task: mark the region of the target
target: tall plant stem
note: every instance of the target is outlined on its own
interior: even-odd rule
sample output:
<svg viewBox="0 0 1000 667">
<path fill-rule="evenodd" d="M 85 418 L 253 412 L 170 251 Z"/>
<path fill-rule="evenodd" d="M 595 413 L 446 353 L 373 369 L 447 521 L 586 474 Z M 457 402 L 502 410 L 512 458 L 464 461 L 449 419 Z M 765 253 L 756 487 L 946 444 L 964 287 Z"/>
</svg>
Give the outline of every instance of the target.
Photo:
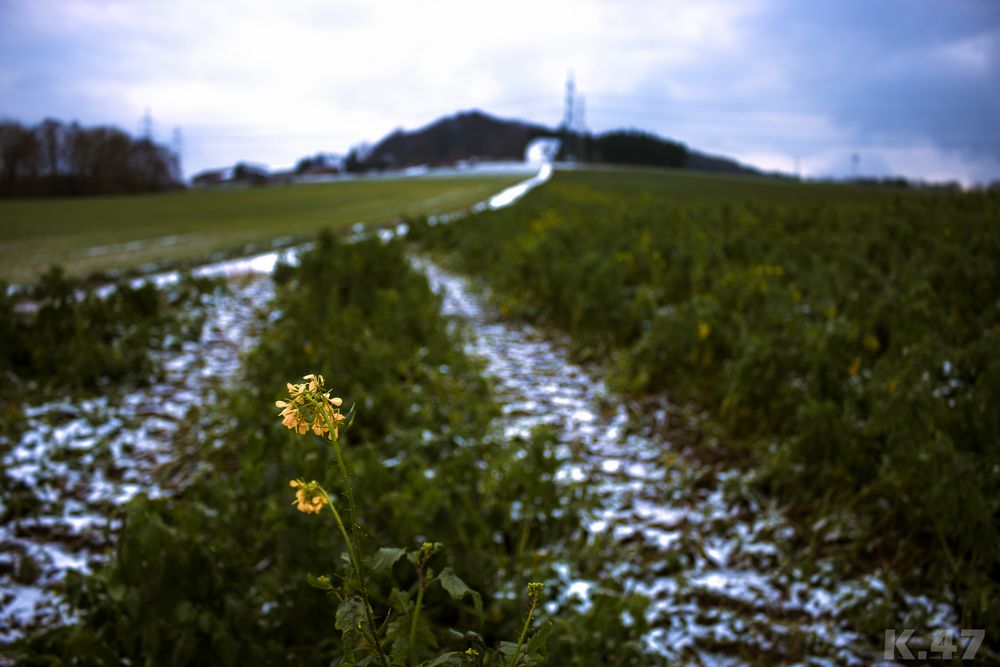
<svg viewBox="0 0 1000 667">
<path fill-rule="evenodd" d="M 519 638 L 515 652 L 509 667 L 516 667 L 519 659 L 521 648 L 525 640 L 531 624 L 537 604 L 537 598 L 532 596 L 531 605 Z"/>
<path fill-rule="evenodd" d="M 367 587 L 366 574 L 361 556 L 357 511 L 351 482 L 335 430 L 336 426 L 321 405 L 319 410 L 323 417 L 330 434 L 336 457 L 338 466 L 342 475 L 349 508 L 352 540 L 348 538 L 338 514 L 334 511 L 342 532 L 348 544 L 348 551 L 358 575 L 367 619 L 372 635 L 372 640 L 383 667 L 388 667 L 388 662 L 378 638 Z"/>
<path fill-rule="evenodd" d="M 415 642 L 416 632 L 418 625 L 425 590 L 424 577 L 423 573 L 420 573 L 418 581 L 418 591 L 409 634 L 408 648 L 410 663 L 414 665 L 416 661 Z"/>
</svg>

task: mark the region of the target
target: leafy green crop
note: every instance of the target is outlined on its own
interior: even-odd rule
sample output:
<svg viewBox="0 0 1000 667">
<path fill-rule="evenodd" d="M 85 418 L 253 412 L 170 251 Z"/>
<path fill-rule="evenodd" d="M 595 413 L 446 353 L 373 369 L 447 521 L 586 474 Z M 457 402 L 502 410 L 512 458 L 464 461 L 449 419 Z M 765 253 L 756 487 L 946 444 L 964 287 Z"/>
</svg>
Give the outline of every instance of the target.
<svg viewBox="0 0 1000 667">
<path fill-rule="evenodd" d="M 203 296 L 223 286 L 212 279 L 186 277 L 176 284 L 161 290 L 148 283 L 135 287 L 121 281 L 102 294 L 80 282 L 67 279 L 59 269 L 52 269 L 22 295 L 25 307 L 19 307 L 17 299 L 0 282 L 0 374 L 6 375 L 0 398 L 29 398 L 37 403 L 49 393 L 107 390 L 117 383 L 145 384 L 155 379 L 160 371 L 155 353 L 167 344 L 177 346 L 186 340 L 196 340 L 201 329 L 201 318 L 196 307 Z"/>
<path fill-rule="evenodd" d="M 347 245 L 327 235 L 295 266 L 278 269 L 275 310 L 227 400 L 213 407 L 221 434 L 203 444 L 204 474 L 176 497 L 137 500 L 130 504 L 112 561 L 90 577 L 73 577 L 66 594 L 81 622 L 33 637 L 21 646 L 26 662 L 70 660 L 167 664 L 367 664 L 370 633 L 361 595 L 337 595 L 352 568 L 344 531 L 290 506 L 289 480 L 326 480 L 330 503 L 348 506 L 334 448 L 309 442 L 284 426 L 273 405 L 286 396 L 286 380 L 317 369 L 358 416 L 348 432 L 339 434 L 359 516 L 358 550 L 370 575 L 367 592 L 390 658 L 404 663 L 461 664 L 535 664 L 550 644 L 553 664 L 588 664 L 606 654 L 615 664 L 641 664 L 640 623 L 624 628 L 621 612 L 641 613 L 641 599 L 611 597 L 586 615 L 556 603 L 557 617 L 544 625 L 524 614 L 527 582 L 551 580 L 553 562 L 573 563 L 585 539 L 578 514 L 586 502 L 584 489 L 557 484 L 553 437 L 541 431 L 529 440 L 501 441 L 496 422 L 500 414 L 479 363 L 463 354 L 461 336 L 439 315 L 440 301 L 408 263 L 400 245 L 373 241 Z M 323 509 L 316 487 L 302 483 L 299 507 Z M 628 645 L 606 646 L 604 632 L 631 639 Z M 534 588 L 535 616 L 550 616 Z"/>
<path fill-rule="evenodd" d="M 501 311 L 570 332 L 580 357 L 604 361 L 617 388 L 637 395 L 667 392 L 675 402 L 692 401 L 709 408 L 728 433 L 732 451 L 752 456 L 768 489 L 784 497 L 798 517 L 837 523 L 848 538 L 840 544 L 846 560 L 884 566 L 925 587 L 953 586 L 964 625 L 1000 627 L 1000 409 L 1000 196 L 996 193 L 901 192 L 788 184 L 749 179 L 703 179 L 673 174 L 564 172 L 516 206 L 442 226 L 413 225 L 412 237 L 451 254 L 459 268 L 486 278 Z"/>
</svg>

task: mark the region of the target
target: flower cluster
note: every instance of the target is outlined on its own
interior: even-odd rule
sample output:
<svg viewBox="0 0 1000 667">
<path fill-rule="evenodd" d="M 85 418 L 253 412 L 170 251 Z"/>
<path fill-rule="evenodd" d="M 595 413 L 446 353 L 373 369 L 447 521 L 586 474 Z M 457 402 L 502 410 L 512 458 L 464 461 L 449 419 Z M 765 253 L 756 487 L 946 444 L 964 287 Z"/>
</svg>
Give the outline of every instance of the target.
<svg viewBox="0 0 1000 667">
<path fill-rule="evenodd" d="M 298 384 L 286 383 L 289 394 L 288 400 L 279 400 L 274 404 L 281 409 L 282 424 L 302 435 L 311 430 L 318 436 L 327 436 L 331 441 L 339 436 L 339 429 L 345 418 L 339 409 L 343 402 L 341 398 L 331 396 L 331 392 L 323 390 L 324 380 L 322 375 L 310 374 L 303 377 L 307 382 Z"/>
<path fill-rule="evenodd" d="M 290 486 L 297 489 L 294 503 L 300 512 L 318 514 L 329 501 L 326 495 L 321 489 L 317 481 L 307 482 L 300 480 L 290 480 Z"/>
</svg>

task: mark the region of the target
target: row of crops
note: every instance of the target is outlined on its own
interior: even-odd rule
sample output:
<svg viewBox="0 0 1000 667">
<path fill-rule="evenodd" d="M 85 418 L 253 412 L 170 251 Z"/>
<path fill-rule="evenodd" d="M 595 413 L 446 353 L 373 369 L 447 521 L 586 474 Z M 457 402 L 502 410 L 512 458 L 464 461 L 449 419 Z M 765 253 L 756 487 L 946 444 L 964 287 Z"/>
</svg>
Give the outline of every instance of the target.
<svg viewBox="0 0 1000 667">
<path fill-rule="evenodd" d="M 461 330 L 441 315 L 441 304 L 398 241 L 346 243 L 325 235 L 293 266 L 278 265 L 242 372 L 198 396 L 177 422 L 176 475 L 159 476 L 125 505 L 94 500 L 108 517 L 98 545 L 107 555 L 63 579 L 45 579 L 0 546 L 0 575 L 18 584 L 46 581 L 63 603 L 41 628 L 0 652 L 27 664 L 471 664 L 650 664 L 648 600 L 623 588 L 643 575 L 643 558 L 623 570 L 624 552 L 649 546 L 616 542 L 592 528 L 600 503 L 595 476 L 562 474 L 566 444 L 552 428 L 514 433 L 504 427 L 531 404 L 503 406 Z M 480 276 L 500 314 L 566 333 L 574 355 L 635 405 L 663 406 L 663 396 L 686 421 L 683 441 L 647 462 L 651 471 L 690 463 L 692 495 L 704 492 L 720 469 L 749 508 L 778 498 L 796 529 L 788 536 L 797 560 L 781 564 L 803 582 L 835 561 L 854 582 L 874 572 L 885 603 L 851 622 L 880 646 L 881 630 L 904 621 L 912 591 L 952 602 L 962 628 L 1000 626 L 1000 450 L 1000 413 L 992 406 L 1000 392 L 1000 201 L 995 193 L 930 193 L 812 186 L 646 172 L 564 172 L 511 208 L 485 212 L 444 225 L 410 220 L 410 241 L 464 273 Z M 0 449 L 4 462 L 18 460 L 19 438 L 38 402 L 100 397 L 100 405 L 129 404 L 164 378 L 165 350 L 197 346 L 208 302 L 228 299 L 217 282 L 187 279 L 166 290 L 125 286 L 97 295 L 53 272 L 21 303 L 1 299 L 4 389 Z M 61 513 L 58 470 L 79 474 L 74 443 L 37 489 L 3 469 L 3 522 L 12 535 Z M 287 417 L 308 373 L 321 373 L 354 422 L 332 443 L 318 411 Z M 738 601 L 684 586 L 677 577 L 676 618 L 655 621 L 668 628 L 710 625 Z M 672 573 L 686 562 L 725 565 L 685 519 Z M 706 644 L 746 661 L 769 643 L 723 635 Z M 712 539 L 727 531 L 720 501 L 701 527 Z M 645 509 L 678 504 L 678 498 L 650 497 L 661 485 L 640 482 Z M 108 480 L 122 460 L 111 453 L 98 461 Z M 775 643 L 772 656 L 782 655 L 811 631 Z M 566 589 L 586 578 L 586 605 Z M 595 459 L 597 468 L 617 474 L 619 462 Z M 329 509 L 348 519 L 339 531 Z M 774 617 L 793 613 L 776 603 Z"/>
<path fill-rule="evenodd" d="M 579 514 L 587 503 L 585 489 L 556 483 L 555 439 L 544 432 L 507 441 L 496 420 L 500 411 L 479 363 L 463 353 L 463 336 L 440 315 L 440 302 L 406 258 L 401 244 L 372 241 L 348 244 L 326 235 L 293 267 L 280 265 L 274 276 L 276 295 L 261 324 L 261 334 L 229 391 L 206 393 L 193 426 L 203 431 L 199 465 L 184 487 L 149 497 L 141 494 L 119 511 L 121 523 L 109 560 L 89 574 L 70 573 L 58 587 L 65 598 L 65 617 L 7 649 L 27 664 L 114 664 L 329 664 L 532 664 L 546 654 L 555 664 L 630 663 L 641 661 L 641 604 L 606 581 L 585 610 L 546 585 L 557 571 L 577 571 L 587 557 Z M 324 373 L 328 386 L 354 408 L 354 423 L 337 441 L 347 462 L 357 510 L 357 553 L 348 547 L 331 519 L 308 512 L 289 480 L 316 480 L 328 488 L 330 503 L 347 518 L 349 493 L 340 479 L 335 443 L 285 426 L 274 405 L 308 371 Z M 125 376 L 107 391 L 126 401 L 133 382 Z M 310 485 L 308 501 L 323 508 Z M 353 569 L 354 552 L 363 567 Z"/>
<path fill-rule="evenodd" d="M 692 404 L 708 410 L 703 448 L 713 447 L 752 469 L 760 489 L 783 500 L 805 535 L 804 554 L 836 554 L 848 569 L 890 572 L 892 580 L 954 600 L 963 627 L 1000 627 L 1000 409 L 1000 197 L 995 193 L 934 193 L 712 179 L 634 172 L 564 172 L 516 206 L 445 226 L 414 224 L 411 236 L 449 259 L 456 268 L 483 278 L 501 312 L 568 332 L 579 358 L 600 363 L 617 390 L 639 397 L 666 395 L 676 405 Z M 886 607 L 892 608 L 892 589 L 886 591 Z"/>
</svg>

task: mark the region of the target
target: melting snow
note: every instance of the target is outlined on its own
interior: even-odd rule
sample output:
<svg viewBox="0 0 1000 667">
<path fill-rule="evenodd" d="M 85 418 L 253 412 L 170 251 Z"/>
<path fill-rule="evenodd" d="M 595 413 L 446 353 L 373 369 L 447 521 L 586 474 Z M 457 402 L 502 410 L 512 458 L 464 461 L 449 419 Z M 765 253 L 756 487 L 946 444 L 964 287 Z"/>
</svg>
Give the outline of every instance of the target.
<svg viewBox="0 0 1000 667">
<path fill-rule="evenodd" d="M 740 471 L 716 470 L 688 457 L 657 436 L 634 434 L 626 407 L 607 391 L 601 380 L 570 360 L 563 346 L 548 340 L 530 327 L 503 321 L 475 295 L 467 281 L 420 257 L 413 261 L 443 298 L 443 312 L 467 326 L 471 333 L 467 351 L 484 359 L 504 407 L 504 427 L 508 436 L 529 434 L 539 424 L 557 427 L 560 441 L 573 446 L 559 448 L 563 463 L 556 480 L 589 483 L 603 501 L 585 524 L 592 535 L 610 535 L 618 542 L 617 561 L 605 564 L 605 576 L 624 579 L 627 588 L 651 597 L 648 619 L 655 629 L 643 639 L 650 650 L 669 658 L 697 664 L 741 664 L 730 655 L 762 655 L 801 645 L 814 664 L 866 664 L 877 647 L 870 646 L 859 629 L 853 628 L 841 613 L 851 601 L 879 596 L 885 584 L 876 577 L 837 582 L 826 563 L 810 575 L 783 567 L 794 532 L 776 508 L 738 493 Z M 578 599 L 586 606 L 596 582 L 574 580 L 566 566 L 558 572 L 563 584 L 560 600 Z M 907 599 L 912 608 L 924 610 L 947 628 L 956 623 L 947 606 L 916 595 Z"/>
<path fill-rule="evenodd" d="M 89 571 L 92 563 L 104 557 L 117 529 L 116 508 L 141 493 L 154 498 L 182 487 L 186 471 L 177 469 L 176 437 L 189 419 L 195 419 L 201 399 L 218 390 L 238 369 L 241 353 L 249 347 L 256 310 L 271 299 L 272 281 L 261 277 L 234 281 L 229 292 L 212 295 L 205 301 L 206 317 L 200 340 L 170 352 L 160 352 L 166 377 L 148 388 L 133 390 L 114 403 L 106 396 L 76 401 L 63 400 L 25 407 L 26 429 L 16 441 L 0 436 L 0 465 L 7 489 L 0 510 L 7 518 L 0 529 L 0 642 L 11 641 L 33 626 L 69 619 L 54 589 L 68 570 Z M 211 275 L 252 272 L 263 265 L 252 260 L 216 265 Z"/>
</svg>

